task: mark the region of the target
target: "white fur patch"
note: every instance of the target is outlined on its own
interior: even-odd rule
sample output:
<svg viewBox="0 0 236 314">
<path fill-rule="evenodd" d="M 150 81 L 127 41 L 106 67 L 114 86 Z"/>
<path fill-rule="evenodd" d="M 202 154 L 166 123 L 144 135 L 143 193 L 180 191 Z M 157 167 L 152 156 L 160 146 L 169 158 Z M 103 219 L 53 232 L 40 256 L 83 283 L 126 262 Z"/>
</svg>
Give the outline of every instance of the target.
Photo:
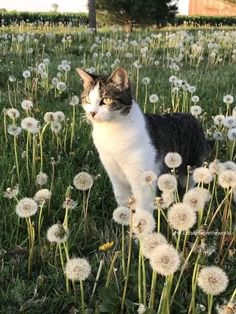
<svg viewBox="0 0 236 314">
<path fill-rule="evenodd" d="M 110 178 L 118 205 L 121 206 L 127 205 L 127 198 L 134 193 L 138 207 L 144 210 L 153 211 L 152 204 L 155 193 L 155 186 L 152 187 L 143 185 L 141 181 L 141 174 L 146 171 L 152 171 L 159 175 L 160 173 L 160 166 L 156 159 L 156 151 L 152 144 L 145 125 L 145 119 L 138 105 L 134 101 L 129 114 L 109 121 L 104 121 L 100 123 L 94 119 L 92 120 L 93 128 L 93 137 L 94 143 L 99 153 L 102 162 Z"/>
</svg>

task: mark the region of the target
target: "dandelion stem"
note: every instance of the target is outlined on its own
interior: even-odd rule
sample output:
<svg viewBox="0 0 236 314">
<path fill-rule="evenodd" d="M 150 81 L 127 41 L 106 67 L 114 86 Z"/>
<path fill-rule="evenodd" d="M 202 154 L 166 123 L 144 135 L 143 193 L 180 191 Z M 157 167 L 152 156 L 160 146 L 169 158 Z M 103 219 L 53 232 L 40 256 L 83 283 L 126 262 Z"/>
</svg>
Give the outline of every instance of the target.
<svg viewBox="0 0 236 314">
<path fill-rule="evenodd" d="M 17 150 L 17 139 L 15 135 L 14 138 L 14 148 L 15 160 L 17 173 L 18 181 L 19 186 L 20 184 L 20 179 L 19 168 L 19 164 Z"/>
<path fill-rule="evenodd" d="M 122 223 L 122 262 L 123 276 L 125 277 L 126 270 L 125 267 L 125 233 L 124 226 Z"/>
<path fill-rule="evenodd" d="M 108 288 L 110 281 L 113 271 L 115 263 L 117 258 L 120 254 L 120 251 L 119 251 L 115 252 L 115 253 L 111 262 L 111 263 L 108 273 L 106 282 L 105 287 L 106 288 Z"/>
<path fill-rule="evenodd" d="M 80 285 L 81 299 L 81 305 L 82 313 L 84 314 L 85 312 L 84 296 L 83 282 L 84 281 L 80 280 Z"/>
<path fill-rule="evenodd" d="M 211 314 L 212 313 L 213 299 L 213 295 L 209 295 L 207 296 L 208 298 L 208 314 Z"/>
</svg>

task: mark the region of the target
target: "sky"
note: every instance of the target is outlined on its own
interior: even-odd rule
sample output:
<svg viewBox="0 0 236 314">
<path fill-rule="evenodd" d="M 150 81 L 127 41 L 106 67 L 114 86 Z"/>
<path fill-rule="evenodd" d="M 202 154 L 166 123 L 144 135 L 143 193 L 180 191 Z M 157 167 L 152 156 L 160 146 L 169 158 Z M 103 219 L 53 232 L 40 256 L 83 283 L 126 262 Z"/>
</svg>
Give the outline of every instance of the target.
<svg viewBox="0 0 236 314">
<path fill-rule="evenodd" d="M 42 0 L 38 1 L 28 0 L 0 0 L 0 8 L 4 8 L 8 10 L 27 11 L 51 11 L 52 9 L 52 4 L 56 2 L 59 6 L 59 11 L 62 12 L 84 12 L 88 11 L 86 6 L 87 0 L 54 0 L 56 1 L 50 0 Z M 182 14 L 188 14 L 188 4 L 189 0 L 179 0 L 179 13 Z"/>
</svg>

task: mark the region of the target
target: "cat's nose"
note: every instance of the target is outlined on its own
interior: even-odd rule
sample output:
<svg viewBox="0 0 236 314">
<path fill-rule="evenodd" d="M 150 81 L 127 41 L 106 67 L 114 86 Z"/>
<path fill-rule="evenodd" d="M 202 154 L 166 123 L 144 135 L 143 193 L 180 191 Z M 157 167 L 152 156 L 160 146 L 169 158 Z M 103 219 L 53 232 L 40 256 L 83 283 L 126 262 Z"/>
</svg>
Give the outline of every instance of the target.
<svg viewBox="0 0 236 314">
<path fill-rule="evenodd" d="M 96 114 L 96 112 L 90 112 L 90 113 L 93 118 Z"/>
</svg>

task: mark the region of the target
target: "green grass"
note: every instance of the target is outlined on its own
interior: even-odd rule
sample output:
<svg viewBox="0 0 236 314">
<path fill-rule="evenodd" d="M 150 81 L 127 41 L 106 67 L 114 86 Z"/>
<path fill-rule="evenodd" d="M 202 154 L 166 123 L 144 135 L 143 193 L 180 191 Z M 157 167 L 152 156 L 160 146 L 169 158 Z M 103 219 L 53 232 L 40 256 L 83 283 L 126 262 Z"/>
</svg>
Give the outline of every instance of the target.
<svg viewBox="0 0 236 314">
<path fill-rule="evenodd" d="M 45 187 L 50 189 L 52 178 L 51 157 L 56 160 L 55 175 L 49 214 L 47 205 L 44 210 L 40 244 L 36 239 L 32 274 L 28 279 L 27 270 L 28 256 L 27 252 L 28 242 L 26 224 L 23 218 L 19 220 L 15 212 L 16 201 L 3 198 L 4 191 L 18 183 L 16 170 L 12 135 L 7 134 L 7 143 L 4 134 L 3 111 L 0 118 L 0 170 L 1 176 L 0 203 L 0 251 L 1 267 L 0 290 L 0 313 L 75 313 L 72 309 L 77 309 L 81 314 L 79 283 L 74 293 L 71 284 L 69 293 L 66 291 L 65 280 L 58 255 L 55 263 L 54 259 L 55 247 L 46 240 L 46 231 L 54 223 L 63 222 L 65 211 L 62 206 L 68 186 L 73 186 L 73 178 L 78 172 L 85 171 L 91 174 L 94 180 L 89 199 L 87 231 L 83 223 L 83 196 L 83 192 L 72 188 L 71 197 L 79 203 L 69 214 L 69 225 L 70 233 L 68 244 L 70 256 L 86 257 L 91 264 L 92 274 L 84 283 L 86 305 L 89 313 L 121 313 L 121 301 L 124 284 L 120 255 L 116 260 L 109 287 L 105 288 L 108 272 L 115 253 L 121 250 L 121 228 L 112 219 L 112 213 L 116 206 L 110 182 L 100 162 L 91 137 L 91 126 L 85 121 L 83 111 L 79 105 L 76 109 L 75 137 L 70 151 L 70 130 L 65 135 L 65 126 L 60 134 L 61 139 L 67 139 L 65 149 L 57 149 L 55 137 L 51 135 L 50 126 L 45 133 L 44 150 L 44 171 L 49 177 L 48 183 Z M 82 88 L 81 82 L 75 71 L 76 67 L 88 68 L 93 67 L 99 72 L 112 72 L 110 66 L 117 57 L 121 63 L 129 72 L 135 94 L 136 70 L 132 63 L 139 58 L 141 62 L 138 103 L 144 107 L 145 89 L 141 82 L 143 77 L 148 77 L 152 80 L 148 86 L 148 95 L 155 93 L 160 97 L 156 112 L 162 112 L 171 109 L 171 85 L 168 80 L 171 75 L 175 75 L 198 88 L 195 94 L 200 97 L 199 104 L 206 113 L 202 119 L 205 131 L 210 139 L 215 128 L 211 117 L 221 112 L 225 114 L 226 106 L 223 102 L 223 96 L 229 94 L 236 96 L 235 76 L 236 72 L 236 61 L 232 60 L 233 49 L 236 49 L 235 36 L 231 33 L 229 42 L 225 40 L 220 30 L 216 36 L 213 29 L 203 30 L 202 39 L 204 48 L 203 61 L 196 67 L 198 57 L 191 65 L 189 57 L 191 53 L 188 42 L 186 41 L 183 61 L 179 62 L 181 70 L 177 73 L 167 67 L 167 52 L 173 58 L 179 55 L 178 45 L 181 41 L 179 31 L 173 41 L 165 39 L 166 33 L 162 32 L 162 41 L 150 39 L 148 58 L 140 58 L 140 50 L 148 41 L 144 42 L 147 36 L 151 38 L 151 33 L 145 30 L 130 34 L 130 39 L 138 42 L 136 49 L 127 44 L 122 52 L 116 46 L 116 42 L 128 38 L 126 33 L 112 31 L 99 33 L 95 36 L 81 29 L 60 28 L 39 29 L 35 34 L 29 34 L 29 40 L 18 44 L 10 42 L 13 31 L 17 37 L 18 31 L 14 28 L 2 29 L 0 35 L 0 104 L 1 110 L 12 106 L 20 111 L 22 119 L 26 115 L 20 105 L 24 99 L 31 98 L 35 106 L 31 114 L 43 124 L 43 115 L 49 111 L 63 111 L 68 119 L 67 126 L 71 125 L 72 109 L 69 103 L 73 95 L 80 95 Z M 58 74 L 57 66 L 64 60 L 70 61 L 71 69 L 68 73 L 67 90 L 55 97 L 53 89 L 47 92 L 42 86 L 39 78 L 37 90 L 24 90 L 24 80 L 21 73 L 30 66 L 35 67 L 45 59 L 49 59 L 49 81 Z M 221 265 L 228 275 L 231 282 L 226 291 L 215 298 L 214 309 L 217 304 L 229 301 L 234 291 L 235 271 L 235 254 L 225 256 L 223 265 L 220 264 L 232 238 L 234 229 L 225 243 L 222 254 L 218 254 L 220 235 L 214 235 L 206 239 L 207 246 L 214 245 L 216 250 L 211 256 L 200 255 L 199 265 Z M 198 254 L 194 253 L 183 277 L 171 308 L 171 313 L 187 313 L 191 298 L 191 288 L 192 272 Z M 19 136 L 17 142 L 17 149 L 20 167 L 20 182 L 18 199 L 25 197 L 33 197 L 37 189 L 32 176 L 29 184 L 27 180 L 25 159 L 20 156 L 25 150 L 27 132 L 23 131 Z M 124 313 L 136 313 L 139 303 L 137 289 L 138 245 L 134 244 Z M 209 62 L 207 43 L 212 37 L 220 46 L 216 56 L 223 58 L 221 63 Z M 201 312 L 200 305 L 207 307 L 207 297 L 201 290 L 197 288 L 195 313 L 206 313 L 206 309 Z M 165 279 L 158 275 L 155 303 L 157 309 Z M 94 297 L 90 299 L 99 264 L 103 258 L 104 263 Z M 219 157 L 222 162 L 227 160 L 226 147 L 231 144 L 226 140 L 220 143 Z M 109 241 L 114 241 L 114 246 L 107 252 L 98 251 L 99 245 Z M 220 202 L 224 196 L 224 190 L 219 188 L 211 213 L 211 218 L 217 206 L 216 199 Z M 151 277 L 151 269 L 146 259 L 147 292 L 150 293 Z M 212 230 L 221 230 L 222 211 L 214 221 Z M 61 41 L 63 36 L 71 35 L 72 43 L 65 48 Z M 93 57 L 93 52 L 104 53 L 111 52 L 111 57 Z M 167 225 L 163 218 L 160 231 L 167 236 Z M 195 239 L 195 235 L 191 235 L 187 244 L 188 253 Z M 128 252 L 129 229 L 125 231 L 126 251 Z M 196 39 L 199 33 L 195 30 L 188 33 Z M 18 80 L 12 84 L 8 79 L 11 74 Z M 91 45 L 100 40 L 98 46 L 91 52 Z M 159 66 L 154 66 L 150 57 L 160 62 Z M 235 203 L 232 203 L 233 221 L 235 221 Z M 36 160 L 36 173 L 39 173 L 40 161 Z M 125 57 L 126 52 L 131 52 L 134 56 L 130 59 Z M 152 112 L 152 104 L 147 102 L 147 111 Z M 182 112 L 182 97 L 180 92 L 180 105 L 178 109 Z M 178 271 L 174 278 L 173 289 L 178 279 Z M 27 52 L 30 47 L 34 49 L 31 57 Z M 30 149 L 30 171 L 32 166 L 32 153 Z M 28 29 L 21 29 L 21 34 L 31 29 L 24 26 Z M 40 40 L 37 45 L 34 41 L 35 37 Z M 18 245 L 24 250 L 18 252 Z M 37 220 L 34 216 L 33 220 L 37 226 Z M 169 235 L 169 243 L 174 239 Z M 157 313 L 148 309 L 147 313 Z M 37 147 L 37 158 L 40 153 Z M 8 117 L 7 124 L 11 123 Z"/>
</svg>

